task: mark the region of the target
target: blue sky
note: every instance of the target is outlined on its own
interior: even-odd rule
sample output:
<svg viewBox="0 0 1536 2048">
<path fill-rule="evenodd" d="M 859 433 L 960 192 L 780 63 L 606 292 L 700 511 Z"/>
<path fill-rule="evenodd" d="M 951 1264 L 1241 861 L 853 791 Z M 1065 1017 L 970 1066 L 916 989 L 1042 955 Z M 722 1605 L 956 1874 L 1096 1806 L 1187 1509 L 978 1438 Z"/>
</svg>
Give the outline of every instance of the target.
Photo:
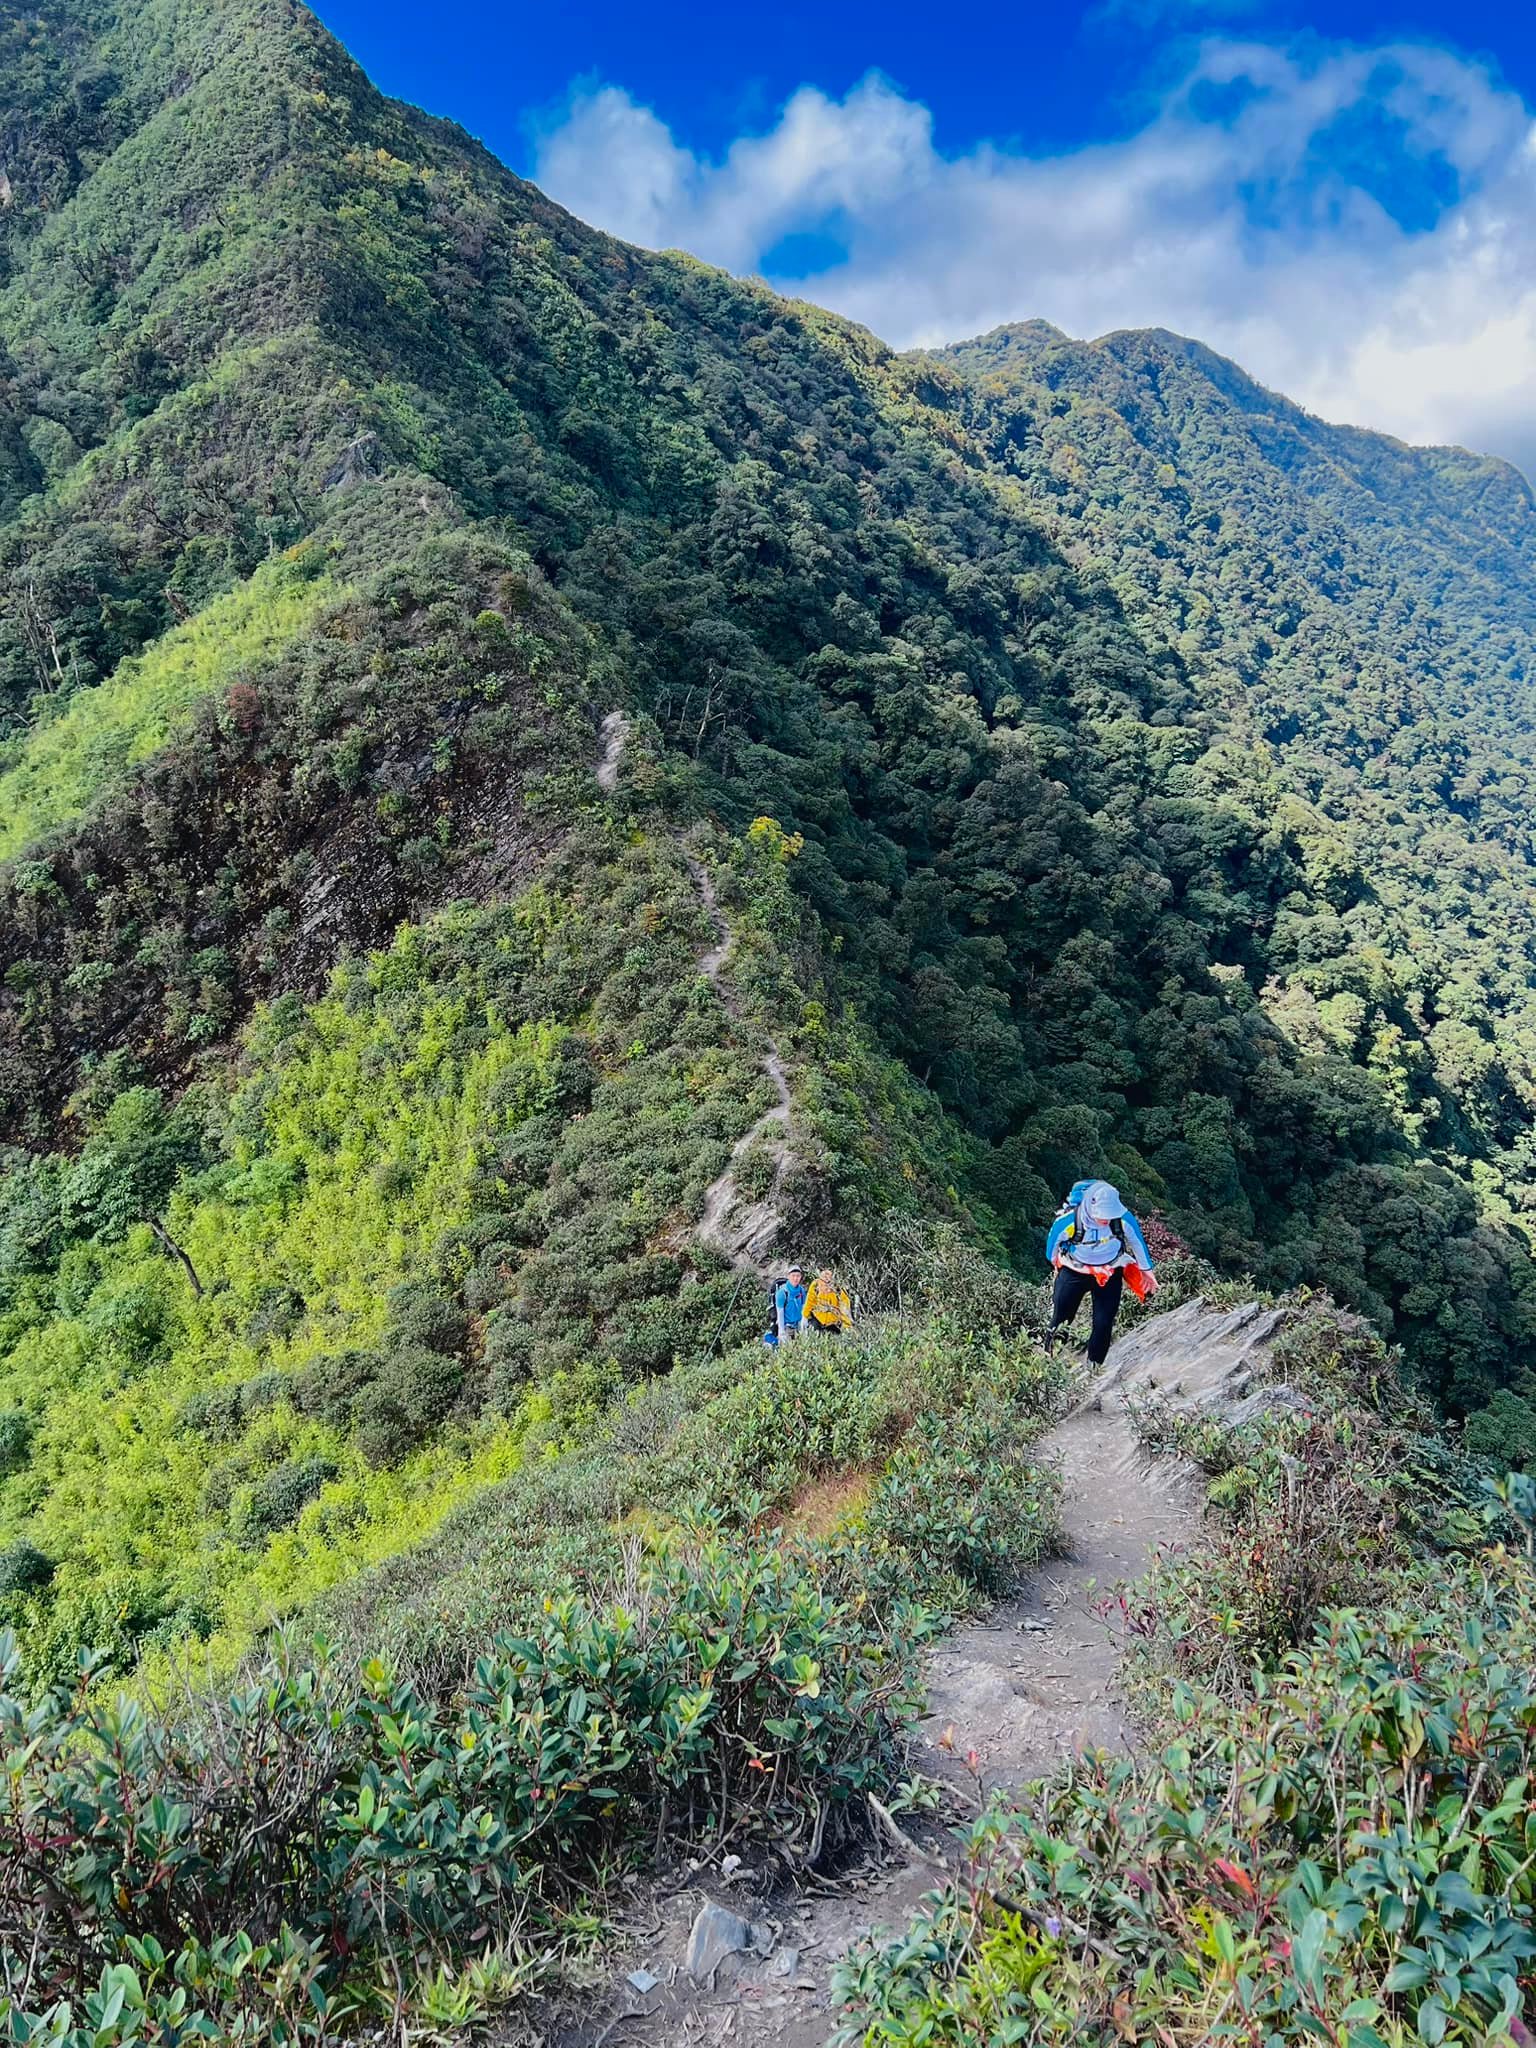
<svg viewBox="0 0 1536 2048">
<path fill-rule="evenodd" d="M 1322 413 L 1424 440 L 1455 440 L 1536 463 L 1536 12 L 1475 0 L 1285 6 L 1269 0 L 1099 0 L 1093 7 L 821 5 L 795 0 L 756 10 L 686 5 L 505 8 L 442 0 L 426 16 L 393 0 L 330 0 L 319 12 L 384 88 L 456 119 L 584 218 L 649 246 L 676 246 L 848 312 L 899 345 L 954 339 L 1008 319 L 1045 317 L 1077 334 L 1159 323 L 1201 336 Z"/>
</svg>

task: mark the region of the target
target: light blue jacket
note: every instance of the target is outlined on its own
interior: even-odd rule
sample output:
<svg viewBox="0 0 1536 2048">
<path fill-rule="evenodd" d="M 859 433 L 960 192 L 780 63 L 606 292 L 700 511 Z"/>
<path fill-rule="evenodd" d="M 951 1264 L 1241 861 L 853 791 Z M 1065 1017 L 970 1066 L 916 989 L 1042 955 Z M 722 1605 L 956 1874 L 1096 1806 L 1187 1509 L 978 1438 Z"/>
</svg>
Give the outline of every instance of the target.
<svg viewBox="0 0 1536 2048">
<path fill-rule="evenodd" d="M 1078 1208 L 1093 1181 L 1088 1179 L 1075 1183 L 1061 1212 L 1050 1226 L 1046 1241 L 1046 1260 L 1054 1266 L 1059 1251 L 1070 1253 L 1073 1249 L 1072 1240 L 1082 1229 Z M 1119 1236 L 1132 1263 L 1150 1274 L 1156 1270 L 1137 1219 L 1127 1209 L 1112 1227 L 1112 1233 Z"/>
</svg>

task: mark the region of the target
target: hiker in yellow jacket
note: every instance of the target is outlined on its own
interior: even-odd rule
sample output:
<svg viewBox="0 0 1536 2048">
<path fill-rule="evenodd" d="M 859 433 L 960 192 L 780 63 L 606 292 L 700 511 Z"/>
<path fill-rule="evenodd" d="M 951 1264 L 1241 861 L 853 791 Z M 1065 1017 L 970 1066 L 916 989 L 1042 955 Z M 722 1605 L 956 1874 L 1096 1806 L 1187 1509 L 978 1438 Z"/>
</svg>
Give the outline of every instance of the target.
<svg viewBox="0 0 1536 2048">
<path fill-rule="evenodd" d="M 853 1323 L 849 1296 L 836 1282 L 830 1269 L 822 1269 L 806 1292 L 803 1314 L 803 1327 L 814 1334 L 836 1336 L 852 1331 Z"/>
</svg>

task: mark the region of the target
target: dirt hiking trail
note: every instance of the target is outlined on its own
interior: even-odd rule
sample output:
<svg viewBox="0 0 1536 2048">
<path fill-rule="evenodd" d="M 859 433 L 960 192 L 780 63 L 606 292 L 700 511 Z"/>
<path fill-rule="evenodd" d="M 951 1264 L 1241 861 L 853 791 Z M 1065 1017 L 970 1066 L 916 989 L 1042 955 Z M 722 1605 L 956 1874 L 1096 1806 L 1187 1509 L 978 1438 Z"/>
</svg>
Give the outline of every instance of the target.
<svg viewBox="0 0 1536 2048">
<path fill-rule="evenodd" d="M 785 1062 L 775 1041 L 769 1036 L 759 1056 L 760 1069 L 772 1087 L 775 1099 L 734 1145 L 725 1169 L 706 1191 L 695 1235 L 740 1272 L 764 1275 L 783 1229 L 784 1187 L 793 1162 L 790 1141 L 792 1094 Z M 710 872 L 696 856 L 684 852 L 687 868 L 713 932 L 712 944 L 697 958 L 697 971 L 712 985 L 734 1025 L 742 1025 L 742 1007 L 723 972 L 734 938 Z M 617 708 L 603 716 L 598 735 L 601 747 L 592 772 L 605 796 L 617 793 L 631 721 Z M 743 1197 L 737 1170 L 745 1155 L 758 1145 L 764 1149 L 772 1177 L 766 1192 L 753 1200 Z"/>
<path fill-rule="evenodd" d="M 977 1789 L 1016 1791 L 1088 1748 L 1129 1749 L 1136 1738 L 1117 1696 L 1119 1641 L 1111 1598 L 1116 1586 L 1143 1575 L 1160 1549 L 1187 1543 L 1198 1522 L 1203 1488 L 1194 1469 L 1173 1458 L 1148 1459 L 1135 1438 L 1128 1405 L 1154 1397 L 1186 1411 L 1238 1418 L 1295 1400 L 1290 1388 L 1274 1383 L 1269 1348 L 1282 1314 L 1255 1304 L 1222 1310 L 1198 1300 L 1142 1323 L 1113 1348 L 1107 1368 L 1039 1447 L 1062 1475 L 1064 1556 L 1045 1565 L 1018 1597 L 944 1640 L 930 1655 L 927 1677 L 929 1712 L 911 1743 L 913 1768 L 952 1787 L 961 1811 L 974 1810 Z M 952 1850 L 944 1831 L 928 1826 L 919 1845 L 884 1835 L 862 1862 L 824 1880 L 812 1873 L 799 1888 L 767 1892 L 754 1869 L 692 1866 L 681 1887 L 647 1903 L 651 1924 L 634 1932 L 614 1990 L 547 2036 L 551 2048 L 824 2048 L 838 2021 L 830 1994 L 834 1968 L 850 1948 L 873 1931 L 899 1929 L 942 1876 L 934 1861 Z M 689 1945 L 734 1936 L 748 1943 L 696 1978 L 689 1973 Z"/>
<path fill-rule="evenodd" d="M 786 1066 L 776 1043 L 769 1037 L 760 1055 L 760 1069 L 773 1087 L 776 1099 L 734 1145 L 725 1171 L 707 1188 L 696 1234 L 700 1241 L 720 1252 L 736 1269 L 766 1273 L 768 1260 L 783 1230 L 782 1188 L 791 1165 L 789 1136 L 792 1096 Z M 719 901 L 712 876 L 699 860 L 687 854 L 687 866 L 715 934 L 715 943 L 698 959 L 697 969 L 713 986 L 732 1022 L 741 1023 L 740 1005 L 722 974 L 734 937 Z M 767 1192 L 756 1200 L 743 1200 L 736 1169 L 745 1154 L 760 1143 L 765 1146 L 773 1175 Z"/>
</svg>

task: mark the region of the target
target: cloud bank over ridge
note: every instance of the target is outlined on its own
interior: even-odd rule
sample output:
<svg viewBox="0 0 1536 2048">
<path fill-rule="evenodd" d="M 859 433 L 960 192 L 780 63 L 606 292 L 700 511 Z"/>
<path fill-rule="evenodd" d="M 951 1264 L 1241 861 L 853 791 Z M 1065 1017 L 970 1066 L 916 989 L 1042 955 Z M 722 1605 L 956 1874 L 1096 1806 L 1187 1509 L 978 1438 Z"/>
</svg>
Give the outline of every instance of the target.
<svg viewBox="0 0 1536 2048">
<path fill-rule="evenodd" d="M 578 216 L 648 247 L 675 246 L 847 313 L 899 346 L 958 340 L 1006 321 L 1040 316 L 1079 336 L 1130 326 L 1166 326 L 1201 338 L 1321 415 L 1425 441 L 1453 441 L 1507 455 L 1536 475 L 1536 122 L 1520 98 L 1474 62 L 1433 45 L 1291 45 L 1227 36 L 1206 40 L 1132 133 L 1052 157 L 984 142 L 958 155 L 938 150 L 928 109 L 876 74 L 839 99 L 804 85 L 763 132 L 740 135 L 720 158 L 699 157 L 618 84 L 583 87 L 536 134 L 535 177 Z"/>
</svg>

